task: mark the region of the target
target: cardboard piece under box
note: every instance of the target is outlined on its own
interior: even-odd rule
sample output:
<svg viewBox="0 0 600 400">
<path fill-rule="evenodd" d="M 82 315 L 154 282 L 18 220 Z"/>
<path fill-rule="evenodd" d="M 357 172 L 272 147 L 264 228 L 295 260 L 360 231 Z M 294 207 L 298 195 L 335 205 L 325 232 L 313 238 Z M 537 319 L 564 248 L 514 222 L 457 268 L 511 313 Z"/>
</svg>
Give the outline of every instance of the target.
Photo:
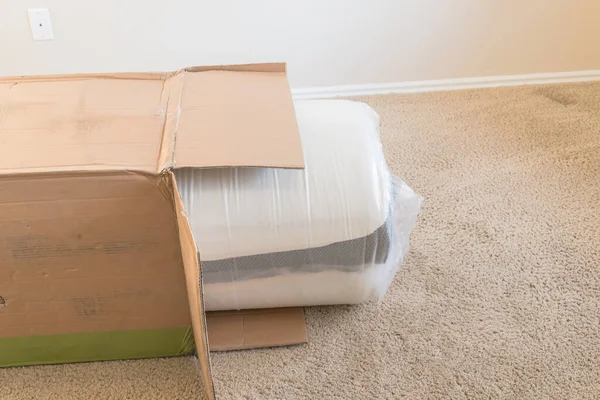
<svg viewBox="0 0 600 400">
<path fill-rule="evenodd" d="M 9 366 L 166 356 L 189 354 L 196 348 L 202 379 L 209 398 L 214 398 L 206 327 L 213 349 L 225 350 L 299 343 L 307 341 L 302 309 L 262 310 L 204 315 L 198 254 L 172 170 L 178 168 L 258 167 L 303 168 L 304 161 L 293 104 L 283 64 L 250 65 L 190 68 L 172 73 L 136 73 L 0 78 L 0 366 Z"/>
</svg>

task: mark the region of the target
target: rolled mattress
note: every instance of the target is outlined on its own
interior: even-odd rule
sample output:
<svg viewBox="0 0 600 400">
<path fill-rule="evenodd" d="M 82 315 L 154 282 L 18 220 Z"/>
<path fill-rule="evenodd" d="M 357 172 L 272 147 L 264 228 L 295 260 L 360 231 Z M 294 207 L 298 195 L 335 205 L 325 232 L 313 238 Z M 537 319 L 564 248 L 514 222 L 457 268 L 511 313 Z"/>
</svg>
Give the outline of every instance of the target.
<svg viewBox="0 0 600 400">
<path fill-rule="evenodd" d="M 405 183 L 390 174 L 384 158 L 379 137 L 379 116 L 364 103 L 341 100 L 308 100 L 295 102 L 295 106 L 306 165 L 304 170 L 257 168 L 185 169 L 175 172 L 188 218 L 200 253 L 206 310 L 220 310 L 359 303 L 383 298 L 408 248 L 408 240 L 422 201 Z"/>
</svg>

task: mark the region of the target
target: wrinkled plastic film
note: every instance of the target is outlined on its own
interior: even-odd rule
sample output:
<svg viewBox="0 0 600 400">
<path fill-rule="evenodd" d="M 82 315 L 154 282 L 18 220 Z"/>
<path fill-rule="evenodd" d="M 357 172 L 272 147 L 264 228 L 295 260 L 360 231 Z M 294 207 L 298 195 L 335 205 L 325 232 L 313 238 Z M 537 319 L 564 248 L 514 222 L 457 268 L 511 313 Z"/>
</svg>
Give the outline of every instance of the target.
<svg viewBox="0 0 600 400">
<path fill-rule="evenodd" d="M 415 193 L 405 182 L 398 177 L 392 175 L 393 210 L 392 208 L 393 222 L 390 231 L 390 235 L 394 244 L 389 254 L 387 263 L 388 269 L 386 279 L 380 286 L 386 290 L 381 290 L 377 300 L 382 301 L 397 272 L 410 248 L 410 235 L 414 227 L 423 202 L 423 198 Z"/>
<path fill-rule="evenodd" d="M 422 199 L 403 182 L 389 173 L 379 138 L 379 116 L 365 104 L 341 100 L 297 101 L 296 110 L 305 157 L 306 170 L 255 168 L 186 169 L 175 172 L 202 261 L 206 310 L 218 310 L 360 303 L 383 298 L 408 249 L 409 237 L 419 211 Z"/>
</svg>

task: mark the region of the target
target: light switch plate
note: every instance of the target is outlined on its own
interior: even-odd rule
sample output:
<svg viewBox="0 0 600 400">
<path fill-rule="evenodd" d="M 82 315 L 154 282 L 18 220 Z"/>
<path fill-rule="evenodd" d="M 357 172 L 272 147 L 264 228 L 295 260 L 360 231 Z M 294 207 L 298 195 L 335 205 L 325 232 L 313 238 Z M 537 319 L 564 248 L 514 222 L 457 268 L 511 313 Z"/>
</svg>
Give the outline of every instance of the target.
<svg viewBox="0 0 600 400">
<path fill-rule="evenodd" d="M 33 8 L 27 10 L 28 12 L 29 21 L 33 40 L 53 40 L 54 38 L 50 17 L 49 10 L 44 8 Z"/>
</svg>

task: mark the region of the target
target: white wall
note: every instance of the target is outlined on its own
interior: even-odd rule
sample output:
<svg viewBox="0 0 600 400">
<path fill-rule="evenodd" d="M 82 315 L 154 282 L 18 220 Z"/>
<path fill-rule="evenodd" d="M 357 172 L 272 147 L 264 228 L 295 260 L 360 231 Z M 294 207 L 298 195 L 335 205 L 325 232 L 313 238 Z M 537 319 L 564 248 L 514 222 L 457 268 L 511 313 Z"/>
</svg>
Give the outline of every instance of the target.
<svg viewBox="0 0 600 400">
<path fill-rule="evenodd" d="M 172 70 L 186 65 L 234 63 L 281 60 L 288 62 L 290 80 L 293 88 L 351 84 L 394 82 L 480 76 L 600 69 L 600 0 L 168 0 L 4 0 L 0 7 L 0 75 L 147 70 Z M 46 7 L 50 9 L 55 37 L 53 42 L 32 42 L 25 10 L 29 7 Z"/>
</svg>

